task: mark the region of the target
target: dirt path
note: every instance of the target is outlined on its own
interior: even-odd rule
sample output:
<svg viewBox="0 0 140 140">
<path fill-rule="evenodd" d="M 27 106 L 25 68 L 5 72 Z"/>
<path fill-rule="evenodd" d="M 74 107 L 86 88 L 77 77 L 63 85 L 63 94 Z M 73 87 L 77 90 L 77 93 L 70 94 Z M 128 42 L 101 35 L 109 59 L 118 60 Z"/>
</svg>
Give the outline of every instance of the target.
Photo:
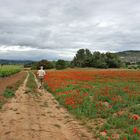
<svg viewBox="0 0 140 140">
<path fill-rule="evenodd" d="M 27 90 L 25 86 L 28 78 L 28 75 L 26 79 L 24 82 L 21 86 L 17 91 L 16 93 L 16 97 L 11 100 L 6 104 L 5 105 L 0 113 L 0 140 L 94 140 L 94 139 L 91 134 L 87 132 L 88 131 L 76 121 L 65 109 L 61 107 L 51 94 L 43 90 L 37 91 L 40 92 L 36 95 L 34 95 Z"/>
</svg>

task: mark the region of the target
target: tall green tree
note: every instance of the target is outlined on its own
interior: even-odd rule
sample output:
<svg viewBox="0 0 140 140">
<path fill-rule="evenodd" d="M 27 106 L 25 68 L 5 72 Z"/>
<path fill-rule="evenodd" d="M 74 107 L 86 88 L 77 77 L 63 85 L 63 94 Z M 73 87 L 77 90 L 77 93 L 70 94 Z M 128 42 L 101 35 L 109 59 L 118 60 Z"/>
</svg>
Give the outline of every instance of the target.
<svg viewBox="0 0 140 140">
<path fill-rule="evenodd" d="M 60 70 L 61 69 L 65 69 L 66 67 L 66 62 L 63 60 L 58 60 L 56 63 L 56 69 Z"/>
<path fill-rule="evenodd" d="M 42 60 L 38 62 L 37 62 L 32 65 L 32 69 L 40 69 L 40 68 L 42 65 L 44 69 L 50 69 L 54 68 L 54 66 L 52 62 L 47 60 Z"/>
<path fill-rule="evenodd" d="M 98 52 L 94 52 L 93 55 L 90 50 L 86 49 L 82 49 L 78 50 L 72 62 L 71 61 L 71 66 L 74 67 L 74 66 L 79 67 L 88 67 L 103 68 L 118 68 L 122 66 L 122 63 L 120 59 L 116 54 L 110 53 L 109 52 L 104 54 L 105 53 L 101 53 L 97 51 Z"/>
<path fill-rule="evenodd" d="M 76 55 L 73 60 L 71 64 L 78 67 L 87 67 L 91 65 L 91 61 L 92 53 L 91 54 L 90 50 L 86 49 L 81 49 L 77 51 Z"/>
<path fill-rule="evenodd" d="M 85 54 L 84 65 L 82 66 L 87 67 L 92 67 L 91 63 L 92 61 L 92 54 L 90 50 L 86 49 L 85 50 Z"/>
<path fill-rule="evenodd" d="M 115 54 L 108 52 L 106 54 L 107 60 L 106 58 L 106 62 L 109 68 L 118 68 L 122 66 L 122 63 L 119 57 Z"/>
</svg>

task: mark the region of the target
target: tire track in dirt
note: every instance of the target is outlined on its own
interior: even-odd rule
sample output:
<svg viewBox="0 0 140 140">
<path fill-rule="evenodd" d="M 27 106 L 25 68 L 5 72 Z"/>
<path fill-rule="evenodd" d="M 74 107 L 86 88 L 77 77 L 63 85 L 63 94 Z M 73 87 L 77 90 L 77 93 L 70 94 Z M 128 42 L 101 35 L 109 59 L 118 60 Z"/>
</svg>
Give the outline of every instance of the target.
<svg viewBox="0 0 140 140">
<path fill-rule="evenodd" d="M 16 97 L 12 99 L 6 104 L 5 104 L 3 108 L 0 112 L 0 140 L 75 140 L 94 140 L 93 136 L 82 126 L 79 123 L 79 122 L 74 119 L 73 116 L 68 113 L 64 108 L 60 106 L 53 96 L 48 92 L 47 92 L 43 89 L 37 91 L 37 94 L 32 94 L 26 87 L 27 80 L 28 78 L 28 74 L 24 82 L 17 91 L 16 93 Z M 37 83 L 37 78 L 36 81 Z"/>
</svg>

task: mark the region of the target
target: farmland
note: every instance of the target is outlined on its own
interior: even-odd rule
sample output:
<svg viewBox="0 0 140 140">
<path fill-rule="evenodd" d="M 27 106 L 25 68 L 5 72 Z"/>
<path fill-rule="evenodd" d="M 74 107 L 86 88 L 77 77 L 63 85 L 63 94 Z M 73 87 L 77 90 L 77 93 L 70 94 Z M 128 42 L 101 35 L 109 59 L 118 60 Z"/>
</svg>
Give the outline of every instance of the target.
<svg viewBox="0 0 140 140">
<path fill-rule="evenodd" d="M 29 105 L 27 106 L 30 112 L 37 109 L 42 112 L 43 116 L 38 116 L 44 121 L 45 125 L 45 130 L 49 129 L 47 128 L 48 124 L 46 120 L 50 119 L 53 124 L 48 126 L 52 127 L 52 125 L 59 127 L 64 127 L 66 122 L 69 122 L 69 125 L 73 127 L 73 124 L 70 123 L 71 118 L 67 112 L 62 118 L 59 119 L 63 122 L 57 120 L 58 116 L 59 118 L 63 112 L 61 112 L 62 108 L 64 107 L 79 120 L 80 124 L 87 127 L 92 133 L 94 139 L 105 140 L 140 140 L 140 70 L 123 70 L 119 69 L 114 70 L 108 69 L 103 70 L 95 69 L 87 69 L 89 68 L 81 69 L 52 70 L 47 70 L 47 74 L 45 77 L 44 86 L 50 93 L 46 93 L 48 92 L 43 90 L 38 90 L 32 71 L 26 72 L 23 71 L 19 73 L 18 72 L 22 70 L 22 66 L 14 66 L 4 66 L 0 69 L 8 70 L 11 76 L 5 75 L 0 80 L 0 107 L 2 108 L 3 104 L 8 104 L 9 98 L 16 97 L 11 103 L 10 108 L 8 114 L 11 115 L 11 107 L 15 102 L 17 107 L 19 111 L 22 107 L 25 108 L 25 105 L 20 101 L 30 102 L 29 99 L 35 104 L 37 103 L 35 99 L 39 100 L 38 105 L 34 107 Z M 24 87 L 20 88 L 17 95 L 15 93 L 18 88 L 27 74 L 30 76 L 26 78 L 25 82 Z M 26 119 L 32 122 L 28 116 L 21 109 L 20 114 L 27 117 Z M 51 94 L 52 93 L 61 106 L 57 105 Z M 37 115 L 36 117 L 37 112 L 31 116 L 38 122 Z M 7 124 L 7 120 L 5 120 L 5 115 L 3 115 L 3 119 Z M 41 107 L 46 108 L 46 114 Z M 74 130 L 77 130 L 77 126 L 75 126 Z M 18 101 L 21 105 L 17 106 Z M 49 114 L 51 110 L 53 115 Z M 73 136 L 69 129 L 70 135 Z M 12 74 L 10 70 L 14 72 Z M 56 116 L 53 119 L 52 116 Z M 2 126 L 0 130 L 3 130 Z M 58 134 L 60 131 L 58 128 Z M 27 135 L 26 131 L 24 135 Z M 43 136 L 47 137 L 47 134 Z M 10 116 L 9 122 L 11 118 Z M 38 133 L 40 134 L 40 130 Z"/>
<path fill-rule="evenodd" d="M 2 108 L 3 104 L 5 104 L 7 101 L 7 99 L 13 97 L 16 91 L 20 85 L 23 81 L 26 75 L 26 72 L 22 71 L 23 72 L 19 72 L 22 70 L 22 66 L 18 65 L 1 65 L 0 68 L 0 108 Z"/>
<path fill-rule="evenodd" d="M 68 70 L 52 71 L 48 71 L 46 78 L 45 86 L 48 90 L 52 92 L 61 105 L 65 106 L 68 110 L 78 118 L 82 120 L 84 125 L 86 125 L 96 136 L 102 140 L 118 139 L 123 140 L 139 140 L 140 138 L 140 78 L 140 71 L 120 70 L 87 70 L 78 69 L 76 70 Z"/>
<path fill-rule="evenodd" d="M 22 66 L 18 65 L 1 65 L 0 68 L 0 77 L 6 77 L 17 73 L 21 71 L 22 70 Z"/>
<path fill-rule="evenodd" d="M 69 140 L 73 139 L 78 140 L 91 140 L 95 137 L 79 124 L 77 122 L 63 107 L 58 104 L 58 103 L 52 95 L 46 91 L 42 89 L 38 89 L 39 84 L 31 70 L 30 72 L 27 71 L 23 71 L 16 74 L 8 77 L 2 78 L 0 80 L 0 93 L 0 124 L 1 122 L 0 129 L 0 139 L 3 140 L 13 139 L 16 140 L 43 140 Z M 1 89 L 6 84 L 7 89 L 3 92 Z M 26 74 L 26 79 L 25 77 Z"/>
</svg>

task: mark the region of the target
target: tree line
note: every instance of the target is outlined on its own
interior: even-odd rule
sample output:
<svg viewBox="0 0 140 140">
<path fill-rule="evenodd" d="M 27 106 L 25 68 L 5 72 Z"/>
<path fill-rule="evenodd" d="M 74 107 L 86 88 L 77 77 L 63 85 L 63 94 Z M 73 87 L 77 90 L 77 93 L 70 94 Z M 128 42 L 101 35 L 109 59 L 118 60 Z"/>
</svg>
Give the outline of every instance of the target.
<svg viewBox="0 0 140 140">
<path fill-rule="evenodd" d="M 68 67 L 70 67 L 70 61 L 60 60 L 54 61 L 50 61 L 43 59 L 45 60 L 42 60 L 38 62 L 36 62 L 30 66 L 27 67 L 31 67 L 33 69 L 40 69 L 40 68 L 42 65 L 44 69 L 59 69 L 57 70 L 62 69 L 64 69 Z"/>
<path fill-rule="evenodd" d="M 103 68 L 120 68 L 123 64 L 121 60 L 118 55 L 117 55 L 113 53 L 108 52 L 106 53 L 94 52 L 93 53 L 88 49 L 81 49 L 79 50 L 78 50 L 74 58 L 71 63 L 71 64 L 74 68 L 75 66 L 78 67 L 88 67 Z"/>
<path fill-rule="evenodd" d="M 72 67 L 72 68 L 76 67 L 80 67 L 82 68 L 86 67 L 101 68 L 119 68 L 123 66 L 123 64 L 121 60 L 118 55 L 109 52 L 105 53 L 101 53 L 97 51 L 92 53 L 89 49 L 81 49 L 79 50 L 78 50 L 72 61 L 59 60 L 55 61 L 42 60 L 33 64 L 32 67 L 32 69 L 39 69 L 41 65 L 42 66 L 46 69 L 50 69 L 54 68 L 59 69 L 63 69 L 68 67 Z"/>
</svg>

